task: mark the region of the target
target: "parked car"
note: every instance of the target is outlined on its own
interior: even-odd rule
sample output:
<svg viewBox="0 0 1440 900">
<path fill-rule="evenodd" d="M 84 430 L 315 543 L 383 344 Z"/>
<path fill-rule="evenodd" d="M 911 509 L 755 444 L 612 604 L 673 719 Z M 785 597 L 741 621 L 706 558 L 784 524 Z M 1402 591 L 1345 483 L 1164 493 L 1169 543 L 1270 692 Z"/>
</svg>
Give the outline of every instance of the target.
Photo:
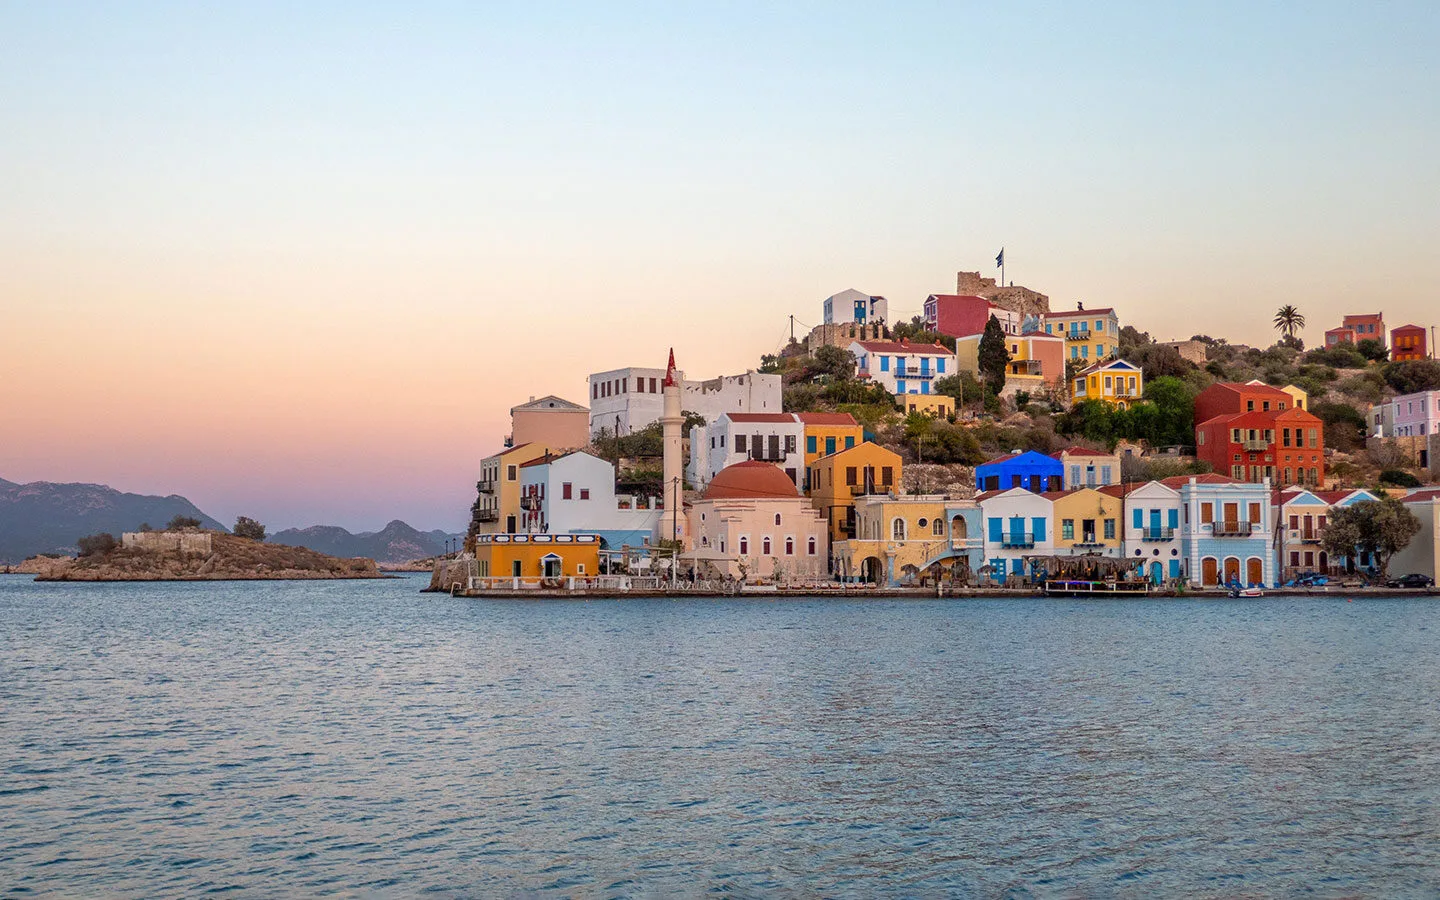
<svg viewBox="0 0 1440 900">
<path fill-rule="evenodd" d="M 1434 585 L 1434 581 L 1431 577 L 1418 573 L 1411 573 L 1400 577 L 1387 580 L 1386 586 L 1393 588 L 1427 588 Z"/>
</svg>

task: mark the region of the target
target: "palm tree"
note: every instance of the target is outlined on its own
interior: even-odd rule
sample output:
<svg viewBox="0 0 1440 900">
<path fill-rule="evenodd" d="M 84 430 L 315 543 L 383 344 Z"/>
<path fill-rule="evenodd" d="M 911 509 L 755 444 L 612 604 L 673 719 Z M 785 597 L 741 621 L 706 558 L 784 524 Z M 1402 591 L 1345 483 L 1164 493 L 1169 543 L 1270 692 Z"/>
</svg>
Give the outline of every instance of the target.
<svg viewBox="0 0 1440 900">
<path fill-rule="evenodd" d="M 1305 326 L 1305 318 L 1295 306 L 1288 304 L 1281 307 L 1277 312 L 1274 318 L 1274 327 L 1282 333 L 1287 338 L 1294 338 L 1297 331 Z"/>
</svg>

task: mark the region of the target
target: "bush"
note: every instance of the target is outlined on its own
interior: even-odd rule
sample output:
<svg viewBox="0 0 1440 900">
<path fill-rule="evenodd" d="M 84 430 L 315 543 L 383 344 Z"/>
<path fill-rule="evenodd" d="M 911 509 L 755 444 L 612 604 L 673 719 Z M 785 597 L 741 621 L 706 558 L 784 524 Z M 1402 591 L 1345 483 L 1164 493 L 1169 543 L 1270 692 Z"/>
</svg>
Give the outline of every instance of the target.
<svg viewBox="0 0 1440 900">
<path fill-rule="evenodd" d="M 1364 447 L 1367 424 L 1364 415 L 1354 407 L 1345 403 L 1312 403 L 1309 411 L 1324 422 L 1324 440 L 1326 448 L 1332 448 L 1339 452 L 1350 452 Z"/>
<path fill-rule="evenodd" d="M 1339 382 L 1336 386 L 1339 391 L 1368 403 L 1380 403 L 1386 399 L 1385 383 L 1378 372 L 1371 371 L 1347 378 Z"/>
<path fill-rule="evenodd" d="M 1389 352 L 1382 341 L 1374 338 L 1360 340 L 1355 346 L 1356 351 L 1367 360 L 1376 361 L 1383 361 L 1389 359 Z"/>
<path fill-rule="evenodd" d="M 1362 368 L 1367 365 L 1367 358 L 1355 350 L 1354 346 L 1348 343 L 1342 343 L 1333 347 L 1327 348 L 1316 348 L 1305 354 L 1304 359 L 1307 363 L 1327 366 L 1335 368 Z"/>
<path fill-rule="evenodd" d="M 98 533 L 79 538 L 77 542 L 80 557 L 105 556 L 115 550 L 118 545 L 116 538 L 111 533 Z"/>
<path fill-rule="evenodd" d="M 245 516 L 239 516 L 232 530 L 233 534 L 238 537 L 259 541 L 264 541 L 266 537 L 266 529 L 264 525 L 253 519 Z"/>
<path fill-rule="evenodd" d="M 175 515 L 169 522 L 166 527 L 166 531 L 171 531 L 182 530 L 188 528 L 199 528 L 202 524 L 200 520 L 192 517 L 181 515 Z"/>
<path fill-rule="evenodd" d="M 1383 368 L 1383 377 L 1386 383 L 1398 393 L 1404 395 L 1429 390 L 1440 390 L 1440 361 L 1429 359 L 1416 360 L 1390 363 Z"/>
<path fill-rule="evenodd" d="M 1410 473 L 1399 469 L 1386 469 L 1380 473 L 1379 480 L 1382 485 L 1389 485 L 1408 488 L 1420 487 L 1422 483 L 1417 477 Z"/>
</svg>

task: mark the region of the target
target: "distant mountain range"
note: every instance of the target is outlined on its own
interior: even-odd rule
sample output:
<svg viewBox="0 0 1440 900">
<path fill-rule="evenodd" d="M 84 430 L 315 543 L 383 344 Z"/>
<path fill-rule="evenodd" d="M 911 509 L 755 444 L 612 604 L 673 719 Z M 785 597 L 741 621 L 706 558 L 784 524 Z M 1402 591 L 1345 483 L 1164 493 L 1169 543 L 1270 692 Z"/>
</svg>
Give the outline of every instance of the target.
<svg viewBox="0 0 1440 900">
<path fill-rule="evenodd" d="M 0 562 L 14 563 L 40 553 L 74 554 L 79 537 L 100 532 L 109 532 L 117 536 L 126 531 L 136 531 L 145 522 L 159 529 L 178 514 L 198 519 L 204 527 L 222 531 L 228 530 L 221 523 L 207 515 L 184 497 L 175 494 L 167 497 L 124 493 L 104 485 L 91 484 L 38 482 L 19 484 L 0 479 Z"/>
<path fill-rule="evenodd" d="M 317 525 L 302 529 L 286 529 L 268 537 L 268 542 L 307 548 L 338 557 L 368 557 L 382 564 L 406 562 L 438 555 L 445 552 L 445 539 L 461 537 L 441 530 L 422 532 L 399 520 L 393 520 L 378 532 L 365 532 L 354 534 L 338 526 Z"/>
</svg>

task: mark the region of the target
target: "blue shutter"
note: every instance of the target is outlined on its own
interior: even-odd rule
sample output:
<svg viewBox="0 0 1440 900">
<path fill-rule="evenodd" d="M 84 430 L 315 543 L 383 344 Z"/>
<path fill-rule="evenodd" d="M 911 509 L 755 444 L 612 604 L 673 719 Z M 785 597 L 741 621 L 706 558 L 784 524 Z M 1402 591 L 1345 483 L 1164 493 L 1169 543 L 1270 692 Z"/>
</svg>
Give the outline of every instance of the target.
<svg viewBox="0 0 1440 900">
<path fill-rule="evenodd" d="M 880 355 L 880 371 L 885 372 L 889 371 L 889 356 Z"/>
<path fill-rule="evenodd" d="M 1134 508 L 1132 518 L 1133 528 L 1138 529 L 1143 528 L 1143 510 L 1139 508 Z"/>
<path fill-rule="evenodd" d="M 944 374 L 946 370 L 945 367 L 945 360 L 942 356 L 942 358 L 937 359 L 937 374 Z"/>
<path fill-rule="evenodd" d="M 992 517 L 988 519 L 989 541 L 996 543 L 1000 543 L 1003 539 L 1002 528 L 1003 530 L 1002 520 L 998 517 Z"/>
<path fill-rule="evenodd" d="M 1169 576 L 1172 578 L 1179 578 L 1181 575 L 1181 564 L 1179 559 L 1171 559 L 1169 562 Z"/>
<path fill-rule="evenodd" d="M 1178 528 L 1179 510 L 1171 508 L 1173 509 L 1168 510 L 1168 527 L 1172 529 Z"/>
<path fill-rule="evenodd" d="M 1032 522 L 1033 536 L 1035 541 L 1039 543 L 1046 540 L 1046 519 L 1043 517 L 1033 517 Z"/>
</svg>

